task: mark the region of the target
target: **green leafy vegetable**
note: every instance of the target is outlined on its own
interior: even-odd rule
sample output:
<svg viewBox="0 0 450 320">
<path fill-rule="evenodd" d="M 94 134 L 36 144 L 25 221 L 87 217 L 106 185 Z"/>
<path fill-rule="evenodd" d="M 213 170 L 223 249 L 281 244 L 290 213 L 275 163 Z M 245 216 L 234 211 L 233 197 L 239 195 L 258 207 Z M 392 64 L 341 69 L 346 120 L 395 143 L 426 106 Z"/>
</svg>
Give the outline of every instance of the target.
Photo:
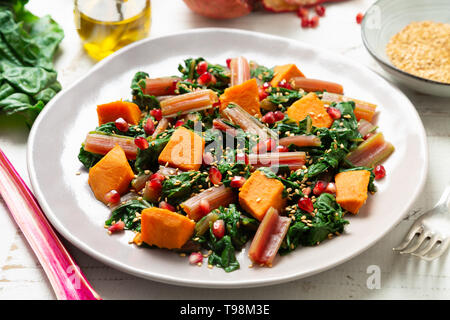
<svg viewBox="0 0 450 320">
<path fill-rule="evenodd" d="M 170 139 L 170 138 L 174 130 L 169 130 L 157 136 L 157 138 L 152 140 L 149 144 L 148 148 L 144 150 L 139 149 L 137 154 L 135 166 L 139 173 L 146 170 L 150 170 L 154 171 L 158 166 L 158 159 L 159 155 L 162 151 Z"/>
<path fill-rule="evenodd" d="M 19 114 L 24 118 L 27 124 L 31 126 L 37 116 L 46 104 L 61 90 L 61 86 L 57 80 L 57 74 L 53 66 L 53 58 L 59 44 L 64 37 L 64 33 L 57 23 L 48 16 L 40 18 L 34 15 L 24 8 L 28 0 L 16 1 L 0 1 L 0 111 L 8 115 Z"/>
<path fill-rule="evenodd" d="M 266 66 L 259 65 L 253 61 L 250 61 L 250 73 L 252 78 L 256 78 L 258 80 L 263 83 L 265 82 L 269 82 L 272 80 L 274 73 L 273 69 L 265 67 Z"/>
<path fill-rule="evenodd" d="M 114 134 L 117 135 L 132 137 L 144 136 L 145 138 L 145 133 L 142 126 L 138 126 L 130 125 L 127 131 L 119 131 L 114 122 L 109 122 L 100 126 L 95 129 L 95 132 L 99 132 L 104 133 L 110 135 Z"/>
<path fill-rule="evenodd" d="M 89 169 L 95 165 L 103 156 L 103 155 L 93 153 L 89 152 L 84 149 L 84 146 L 81 146 L 78 156 L 78 158 L 82 164 L 83 164 L 86 169 Z"/>
<path fill-rule="evenodd" d="M 269 95 L 266 99 L 272 103 L 281 107 L 280 109 L 283 111 L 289 106 L 296 101 L 304 96 L 304 92 L 297 91 L 279 87 L 273 88 L 273 87 L 268 90 Z"/>
<path fill-rule="evenodd" d="M 149 110 L 155 108 L 159 108 L 159 102 L 156 97 L 152 95 L 144 94 L 145 85 L 145 79 L 149 77 L 148 73 L 140 71 L 136 73 L 132 80 L 131 86 L 132 92 L 132 102 L 138 105 L 141 110 Z"/>
<path fill-rule="evenodd" d="M 162 187 L 161 196 L 163 199 L 167 198 L 167 201 L 176 204 L 178 204 L 191 197 L 192 194 L 197 192 L 201 189 L 207 189 L 209 186 L 205 179 L 209 176 L 207 172 L 191 171 L 183 172 L 177 175 L 173 175 L 164 180 Z"/>
<path fill-rule="evenodd" d="M 114 223 L 120 220 L 125 223 L 125 229 L 132 230 L 140 232 L 141 230 L 141 224 L 140 220 L 136 219 L 136 213 L 141 213 L 145 209 L 151 207 L 151 206 L 148 202 L 144 200 L 140 200 L 132 199 L 114 209 L 111 214 L 111 216 L 105 223 L 106 226 L 110 226 Z"/>
</svg>

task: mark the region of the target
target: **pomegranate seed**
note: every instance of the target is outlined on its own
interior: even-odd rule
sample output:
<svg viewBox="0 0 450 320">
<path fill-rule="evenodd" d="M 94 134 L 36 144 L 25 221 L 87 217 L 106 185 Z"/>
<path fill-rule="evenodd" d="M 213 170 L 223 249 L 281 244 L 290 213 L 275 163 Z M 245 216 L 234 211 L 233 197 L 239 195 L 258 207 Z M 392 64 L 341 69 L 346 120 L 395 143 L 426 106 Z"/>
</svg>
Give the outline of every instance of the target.
<svg viewBox="0 0 450 320">
<path fill-rule="evenodd" d="M 307 8 L 303 7 L 299 7 L 297 11 L 297 16 L 301 18 L 307 18 L 309 14 L 309 10 Z"/>
<path fill-rule="evenodd" d="M 364 14 L 360 12 L 360 14 L 359 12 L 356 16 L 356 21 L 358 24 L 362 24 L 361 23 L 364 17 Z"/>
<path fill-rule="evenodd" d="M 249 159 L 246 153 L 243 153 L 241 152 L 236 154 L 236 162 L 239 163 L 245 163 L 246 165 L 249 164 Z"/>
<path fill-rule="evenodd" d="M 205 199 L 202 199 L 199 204 L 199 208 L 202 215 L 203 216 L 207 215 L 211 210 L 209 201 Z"/>
<path fill-rule="evenodd" d="M 221 239 L 225 234 L 225 225 L 224 220 L 220 219 L 214 222 L 212 227 L 212 231 L 214 235 L 217 239 Z"/>
<path fill-rule="evenodd" d="M 106 193 L 105 197 L 105 201 L 110 204 L 115 204 L 119 202 L 120 200 L 120 195 L 116 190 L 112 190 L 107 193 Z"/>
<path fill-rule="evenodd" d="M 201 253 L 197 252 L 192 252 L 189 257 L 189 263 L 192 264 L 197 264 L 202 262 L 203 260 L 203 255 Z"/>
<path fill-rule="evenodd" d="M 304 28 L 308 28 L 309 26 L 309 21 L 308 17 L 302 17 L 301 20 L 301 27 Z"/>
<path fill-rule="evenodd" d="M 341 117 L 341 113 L 339 109 L 332 107 L 328 107 L 327 110 L 327 112 L 329 115 L 333 120 L 340 119 Z"/>
<path fill-rule="evenodd" d="M 284 119 L 285 115 L 283 112 L 279 111 L 275 111 L 274 114 L 275 119 L 276 121 L 280 121 Z"/>
<path fill-rule="evenodd" d="M 201 74 L 197 80 L 197 83 L 201 85 L 206 85 L 210 83 L 212 78 L 211 74 L 208 72 L 203 72 L 205 73 Z"/>
<path fill-rule="evenodd" d="M 317 15 L 321 17 L 325 15 L 325 11 L 326 11 L 325 7 L 321 5 L 316 5 L 314 9 L 317 14 Z"/>
<path fill-rule="evenodd" d="M 375 179 L 377 180 L 381 179 L 386 176 L 386 171 L 383 165 L 377 165 L 374 169 Z"/>
<path fill-rule="evenodd" d="M 209 171 L 209 178 L 212 183 L 216 185 L 220 183 L 222 180 L 222 175 L 220 171 L 215 167 L 211 167 Z"/>
<path fill-rule="evenodd" d="M 153 120 L 150 118 L 148 118 L 144 126 L 144 130 L 147 136 L 148 135 L 152 135 L 154 133 L 155 127 Z"/>
<path fill-rule="evenodd" d="M 244 177 L 240 176 L 234 176 L 231 181 L 230 183 L 230 187 L 235 188 L 241 188 L 244 184 L 246 181 L 246 179 Z"/>
<path fill-rule="evenodd" d="M 108 232 L 113 233 L 121 231 L 123 231 L 125 227 L 125 223 L 123 221 L 119 220 L 119 221 L 107 228 Z"/>
<path fill-rule="evenodd" d="M 271 86 L 269 82 L 264 82 L 262 86 L 264 90 L 266 90 L 270 88 Z"/>
<path fill-rule="evenodd" d="M 218 82 L 217 81 L 216 77 L 212 74 L 211 75 L 211 79 L 210 84 L 214 85 Z"/>
<path fill-rule="evenodd" d="M 309 21 L 309 26 L 313 28 L 316 28 L 319 24 L 319 17 L 317 16 L 313 16 Z"/>
<path fill-rule="evenodd" d="M 336 187 L 335 183 L 331 182 L 329 182 L 325 190 L 326 193 L 335 194 L 336 192 Z"/>
<path fill-rule="evenodd" d="M 307 188 L 302 189 L 302 192 L 306 197 L 310 195 L 311 191 L 312 191 L 310 187 L 305 187 Z"/>
<path fill-rule="evenodd" d="M 149 189 L 150 187 L 153 191 L 157 191 L 157 192 L 161 191 L 162 187 L 162 181 L 158 179 L 152 178 L 154 179 L 149 179 L 151 180 L 147 182 Z"/>
<path fill-rule="evenodd" d="M 164 181 L 166 177 L 162 174 L 157 172 L 155 173 L 150 176 L 150 180 L 151 180 L 155 179 L 161 181 L 159 182 L 163 182 Z"/>
<path fill-rule="evenodd" d="M 203 154 L 202 161 L 204 165 L 209 165 L 214 161 L 214 157 L 213 156 L 210 152 L 207 152 Z"/>
<path fill-rule="evenodd" d="M 300 209 L 309 213 L 313 212 L 314 209 L 313 204 L 310 198 L 300 198 L 298 202 L 298 205 Z"/>
<path fill-rule="evenodd" d="M 268 93 L 266 92 L 264 88 L 260 87 L 259 89 L 258 87 L 259 96 L 259 100 L 261 101 L 267 98 L 268 97 Z"/>
<path fill-rule="evenodd" d="M 292 88 L 289 82 L 284 79 L 278 83 L 278 86 L 283 88 L 291 90 Z"/>
<path fill-rule="evenodd" d="M 363 138 L 365 140 L 366 140 L 372 136 L 374 135 L 374 134 L 370 132 L 371 133 L 367 133 Z"/>
<path fill-rule="evenodd" d="M 177 90 L 177 85 L 179 81 L 179 79 L 174 79 L 172 82 L 171 91 L 170 89 L 170 94 L 175 94 L 176 88 Z"/>
<path fill-rule="evenodd" d="M 129 129 L 129 125 L 123 118 L 119 118 L 115 120 L 115 125 L 117 129 L 123 132 L 127 132 Z"/>
<path fill-rule="evenodd" d="M 177 120 L 174 126 L 175 128 L 181 126 L 185 124 L 186 123 L 182 120 L 178 120 L 178 122 Z"/>
<path fill-rule="evenodd" d="M 200 75 L 208 71 L 208 63 L 206 61 L 202 61 L 198 63 L 196 69 L 198 74 Z"/>
<path fill-rule="evenodd" d="M 159 204 L 159 208 L 169 210 L 175 212 L 175 207 L 164 201 L 161 201 Z"/>
<path fill-rule="evenodd" d="M 147 149 L 149 146 L 149 144 L 147 140 L 143 137 L 138 137 L 134 139 L 135 146 L 136 145 L 139 149 L 143 150 Z"/>
<path fill-rule="evenodd" d="M 285 146 L 280 145 L 276 147 L 276 151 L 279 152 L 289 152 L 289 149 Z"/>
<path fill-rule="evenodd" d="M 268 124 L 272 124 L 276 122 L 276 120 L 274 116 L 274 113 L 271 111 L 267 112 L 261 119 L 261 121 Z"/>
<path fill-rule="evenodd" d="M 162 113 L 161 109 L 153 109 L 150 111 L 150 115 L 154 117 L 156 119 L 154 120 L 160 121 L 162 118 Z"/>
<path fill-rule="evenodd" d="M 317 196 L 325 192 L 327 186 L 327 182 L 318 180 L 320 181 L 317 181 L 313 189 L 313 191 L 314 195 L 318 195 Z"/>
<path fill-rule="evenodd" d="M 277 142 L 272 139 L 266 139 L 268 140 L 261 141 L 255 146 L 253 147 L 252 152 L 257 153 L 264 153 L 269 152 L 277 147 Z"/>
<path fill-rule="evenodd" d="M 233 59 L 229 58 L 227 59 L 226 60 L 226 64 L 228 68 L 230 68 L 231 60 Z"/>
</svg>

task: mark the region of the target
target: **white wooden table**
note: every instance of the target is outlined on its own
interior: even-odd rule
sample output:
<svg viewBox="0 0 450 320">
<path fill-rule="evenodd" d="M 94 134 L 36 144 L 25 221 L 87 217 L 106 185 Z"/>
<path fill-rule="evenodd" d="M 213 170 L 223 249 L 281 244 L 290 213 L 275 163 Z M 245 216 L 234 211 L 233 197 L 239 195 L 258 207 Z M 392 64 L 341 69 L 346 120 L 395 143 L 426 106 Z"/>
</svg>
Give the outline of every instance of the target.
<svg viewBox="0 0 450 320">
<path fill-rule="evenodd" d="M 448 254 L 430 264 L 410 256 L 402 256 L 393 253 L 391 249 L 399 242 L 417 216 L 436 202 L 446 184 L 450 183 L 450 99 L 431 97 L 404 90 L 418 110 L 426 129 L 429 143 L 430 163 L 428 178 L 423 194 L 416 202 L 403 221 L 389 234 L 368 250 L 350 261 L 330 270 L 308 278 L 270 287 L 229 290 L 198 289 L 173 286 L 145 280 L 117 271 L 93 259 L 66 242 L 68 248 L 94 287 L 104 299 L 316 299 L 450 299 L 450 260 Z M 326 18 L 320 20 L 320 26 L 316 29 L 301 29 L 299 19 L 294 13 L 276 14 L 256 12 L 240 19 L 225 21 L 213 21 L 191 13 L 181 0 L 152 0 L 153 17 L 151 37 L 162 35 L 192 28 L 209 27 L 225 27 L 251 30 L 283 36 L 317 45 L 348 56 L 382 74 L 381 70 L 362 45 L 359 26 L 354 22 L 357 12 L 364 12 L 374 0 L 353 0 L 327 6 Z M 4 203 L 0 197 L 0 299 L 55 299 L 54 295 L 42 269 L 8 212 Z M 73 9 L 71 0 L 32 0 L 27 8 L 38 15 L 51 14 L 54 19 L 63 26 L 66 35 L 56 62 L 61 84 L 65 87 L 84 74 L 94 64 L 83 51 L 73 23 Z M 0 117 L 0 145 L 27 183 L 26 158 L 27 130 L 21 126 L 8 124 L 4 117 Z M 371 266 L 377 266 L 381 272 L 379 289 L 369 289 L 367 282 L 373 271 Z M 385 219 L 389 219 L 388 211 Z"/>
</svg>

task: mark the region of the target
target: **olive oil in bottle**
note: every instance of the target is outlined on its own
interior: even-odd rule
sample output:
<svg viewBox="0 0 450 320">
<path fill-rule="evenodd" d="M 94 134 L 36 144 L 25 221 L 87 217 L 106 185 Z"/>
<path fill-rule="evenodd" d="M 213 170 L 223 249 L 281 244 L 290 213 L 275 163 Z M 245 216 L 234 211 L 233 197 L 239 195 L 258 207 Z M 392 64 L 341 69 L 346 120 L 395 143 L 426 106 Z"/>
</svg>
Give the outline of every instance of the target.
<svg viewBox="0 0 450 320">
<path fill-rule="evenodd" d="M 74 14 L 76 27 L 81 38 L 85 49 L 90 56 L 99 61 L 119 49 L 135 41 L 145 38 L 148 34 L 150 30 L 151 20 L 151 7 L 150 0 L 75 0 Z"/>
</svg>

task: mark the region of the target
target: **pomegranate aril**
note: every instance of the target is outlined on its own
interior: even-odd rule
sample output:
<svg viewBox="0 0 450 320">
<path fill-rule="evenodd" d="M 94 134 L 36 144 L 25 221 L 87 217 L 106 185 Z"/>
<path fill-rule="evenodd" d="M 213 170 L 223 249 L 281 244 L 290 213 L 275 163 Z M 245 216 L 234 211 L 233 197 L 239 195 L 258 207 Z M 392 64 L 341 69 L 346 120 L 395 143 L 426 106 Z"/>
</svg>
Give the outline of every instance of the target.
<svg viewBox="0 0 450 320">
<path fill-rule="evenodd" d="M 308 28 L 309 26 L 309 21 L 308 17 L 305 17 L 301 18 L 301 27 L 304 28 Z"/>
<path fill-rule="evenodd" d="M 264 153 L 269 152 L 277 147 L 277 144 L 275 140 L 271 139 L 266 139 L 268 140 L 260 141 L 254 148 L 253 146 L 252 152 L 257 153 Z"/>
<path fill-rule="evenodd" d="M 275 111 L 274 113 L 274 117 L 276 121 L 280 121 L 284 119 L 285 115 L 283 112 L 279 111 Z"/>
<path fill-rule="evenodd" d="M 117 129 L 123 132 L 127 132 L 129 129 L 129 125 L 123 118 L 119 118 L 115 120 L 115 125 Z"/>
<path fill-rule="evenodd" d="M 215 167 L 211 167 L 209 171 L 209 178 L 211 182 L 212 183 L 216 185 L 219 184 L 222 180 L 222 175 L 220 171 Z"/>
<path fill-rule="evenodd" d="M 206 152 L 205 154 L 204 152 L 202 159 L 203 165 L 209 165 L 214 161 L 214 157 L 213 156 L 210 152 Z"/>
<path fill-rule="evenodd" d="M 185 124 L 186 123 L 182 120 L 177 120 L 174 126 L 175 128 L 181 126 Z"/>
<path fill-rule="evenodd" d="M 159 204 L 159 208 L 169 210 L 175 212 L 175 207 L 164 201 L 161 201 Z"/>
<path fill-rule="evenodd" d="M 370 132 L 371 133 L 367 133 L 363 138 L 365 140 L 366 140 L 372 136 L 374 135 L 374 134 Z"/>
<path fill-rule="evenodd" d="M 317 27 L 319 24 L 319 17 L 317 16 L 313 16 L 309 21 L 309 26 L 313 28 Z"/>
<path fill-rule="evenodd" d="M 266 92 L 264 88 L 260 87 L 259 89 L 258 87 L 259 96 L 259 100 L 261 101 L 267 98 L 268 97 L 268 93 Z"/>
<path fill-rule="evenodd" d="M 107 193 L 106 193 L 105 197 L 105 201 L 110 204 L 115 204 L 119 202 L 121 197 L 120 196 L 119 192 L 116 191 L 116 190 L 112 190 Z"/>
<path fill-rule="evenodd" d="M 312 190 L 311 189 L 310 187 L 305 187 L 307 188 L 303 188 L 302 191 L 303 195 L 308 196 L 310 195 Z"/>
<path fill-rule="evenodd" d="M 261 121 L 268 124 L 272 124 L 276 122 L 276 120 L 273 112 L 271 111 L 270 111 L 264 115 L 261 119 Z"/>
<path fill-rule="evenodd" d="M 382 178 L 385 177 L 386 173 L 386 171 L 383 165 L 376 165 L 374 169 L 375 179 L 377 180 Z"/>
<path fill-rule="evenodd" d="M 202 199 L 199 204 L 199 208 L 202 215 L 203 216 L 207 215 L 211 210 L 210 207 L 209 201 L 205 199 Z"/>
<path fill-rule="evenodd" d="M 358 24 L 362 24 L 361 23 L 364 17 L 364 14 L 360 12 L 360 14 L 359 12 L 356 16 L 356 21 Z"/>
<path fill-rule="evenodd" d="M 249 159 L 246 153 L 240 152 L 236 154 L 236 162 L 239 163 L 245 163 L 246 165 L 249 164 Z"/>
<path fill-rule="evenodd" d="M 162 113 L 161 109 L 153 109 L 150 111 L 150 115 L 154 117 L 156 119 L 154 120 L 160 121 L 162 118 Z"/>
<path fill-rule="evenodd" d="M 202 61 L 198 63 L 196 69 L 198 74 L 200 75 L 208 71 L 208 63 L 206 61 Z"/>
<path fill-rule="evenodd" d="M 203 72 L 205 73 L 201 74 L 197 80 L 197 83 L 201 85 L 206 85 L 210 83 L 212 78 L 211 74 L 208 72 Z"/>
<path fill-rule="evenodd" d="M 228 68 L 230 68 L 231 60 L 233 59 L 229 58 L 227 59 L 226 60 L 226 64 Z"/>
<path fill-rule="evenodd" d="M 269 82 L 264 82 L 262 86 L 264 90 L 266 90 L 270 88 L 271 86 Z"/>
<path fill-rule="evenodd" d="M 124 222 L 120 220 L 114 224 L 108 227 L 108 229 L 107 229 L 109 233 L 114 233 L 116 232 L 123 231 L 125 227 L 125 223 Z"/>
<path fill-rule="evenodd" d="M 244 177 L 240 176 L 234 176 L 231 181 L 230 183 L 230 187 L 235 188 L 241 188 L 244 184 L 246 181 L 246 179 Z"/>
<path fill-rule="evenodd" d="M 321 5 L 316 5 L 314 9 L 317 14 L 317 15 L 321 17 L 325 15 L 325 11 L 326 11 L 325 7 Z"/>
<path fill-rule="evenodd" d="M 150 180 L 151 180 L 155 179 L 161 181 L 159 182 L 163 182 L 164 181 L 166 177 L 162 174 L 157 172 L 155 173 L 150 176 Z"/>
<path fill-rule="evenodd" d="M 317 196 L 325 192 L 327 186 L 327 182 L 319 180 L 320 181 L 317 181 L 313 189 L 313 194 Z"/>
<path fill-rule="evenodd" d="M 297 16 L 301 18 L 307 18 L 309 13 L 309 10 L 307 8 L 303 7 L 299 7 L 297 11 Z"/>
<path fill-rule="evenodd" d="M 161 180 L 154 178 L 147 182 L 148 183 L 148 187 L 155 191 L 160 192 L 162 188 L 162 184 Z"/>
<path fill-rule="evenodd" d="M 134 139 L 135 146 L 136 145 L 139 149 L 143 150 L 147 149 L 149 146 L 149 144 L 147 140 L 143 137 L 138 137 Z"/>
<path fill-rule="evenodd" d="M 201 253 L 197 252 L 192 252 L 189 257 L 189 263 L 191 264 L 195 264 L 202 263 L 203 259 L 203 255 Z"/>
<path fill-rule="evenodd" d="M 331 182 L 329 182 L 325 190 L 326 193 L 335 194 L 336 192 L 336 187 L 335 183 Z"/>
<path fill-rule="evenodd" d="M 309 213 L 313 212 L 314 209 L 312 201 L 310 198 L 300 198 L 298 202 L 298 205 L 300 209 Z"/>
<path fill-rule="evenodd" d="M 151 135 L 153 134 L 155 130 L 155 126 L 153 120 L 150 118 L 148 118 L 144 126 L 144 130 L 146 134 L 147 135 Z"/>
<path fill-rule="evenodd" d="M 225 234 L 225 224 L 224 220 L 220 219 L 214 222 L 212 227 L 212 231 L 214 235 L 217 239 L 222 239 Z"/>
<path fill-rule="evenodd" d="M 177 85 L 179 81 L 179 79 L 174 79 L 172 82 L 172 84 L 170 94 L 174 94 L 176 93 Z"/>
<path fill-rule="evenodd" d="M 341 118 L 341 114 L 340 110 L 334 107 L 328 107 L 327 110 L 327 112 L 332 119 L 334 120 L 339 119 Z"/>
<path fill-rule="evenodd" d="M 276 147 L 276 151 L 279 152 L 289 152 L 289 149 L 285 146 L 279 145 Z"/>
<path fill-rule="evenodd" d="M 278 83 L 278 87 L 279 87 L 291 90 L 292 88 L 292 87 L 289 82 L 284 79 L 282 80 Z"/>
</svg>

